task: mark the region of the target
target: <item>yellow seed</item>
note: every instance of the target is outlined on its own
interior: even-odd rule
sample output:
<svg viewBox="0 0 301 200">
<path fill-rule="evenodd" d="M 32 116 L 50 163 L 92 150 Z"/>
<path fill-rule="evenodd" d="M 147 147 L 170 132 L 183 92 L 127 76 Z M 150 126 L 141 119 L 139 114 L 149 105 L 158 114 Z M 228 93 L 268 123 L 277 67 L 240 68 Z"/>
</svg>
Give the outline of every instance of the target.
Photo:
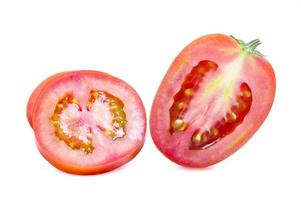
<svg viewBox="0 0 301 200">
<path fill-rule="evenodd" d="M 184 121 L 180 119 L 176 119 L 172 124 L 172 126 L 174 129 L 178 129 L 180 127 L 184 124 Z"/>
<path fill-rule="evenodd" d="M 187 125 L 182 119 L 177 119 L 172 123 L 172 127 L 176 130 L 180 131 L 184 131 L 186 129 Z"/>
<path fill-rule="evenodd" d="M 112 98 L 110 98 L 109 101 L 110 105 L 117 105 L 118 103 L 116 102 L 118 101 Z"/>
<path fill-rule="evenodd" d="M 98 92 L 92 92 L 91 94 L 93 98 L 96 98 L 94 99 L 98 98 L 99 94 Z"/>
<path fill-rule="evenodd" d="M 118 110 L 120 108 L 116 105 L 111 105 L 110 108 L 111 111 Z"/>
<path fill-rule="evenodd" d="M 200 132 L 198 132 L 194 134 L 192 138 L 192 142 L 196 144 L 200 143 L 202 139 L 201 135 L 202 137 L 202 133 Z"/>
<path fill-rule="evenodd" d="M 59 125 L 59 121 L 55 121 L 51 120 L 51 124 L 54 126 L 58 126 Z"/>
<path fill-rule="evenodd" d="M 78 101 L 76 99 L 72 99 L 71 103 L 72 101 L 72 104 L 78 104 Z"/>
<path fill-rule="evenodd" d="M 92 152 L 93 151 L 93 147 L 86 147 L 85 151 L 87 154 Z"/>
<path fill-rule="evenodd" d="M 84 144 L 89 145 L 91 144 L 91 141 L 90 140 L 86 140 L 85 139 Z"/>
<path fill-rule="evenodd" d="M 231 122 L 232 122 L 236 120 L 237 118 L 237 117 L 236 113 L 232 112 L 230 112 L 229 114 L 228 112 L 227 119 Z"/>
<path fill-rule="evenodd" d="M 179 102 L 177 105 L 178 110 L 179 109 L 183 109 L 183 108 L 187 107 L 187 104 L 184 102 Z"/>
<path fill-rule="evenodd" d="M 118 122 L 120 127 L 123 128 L 124 128 L 127 122 L 126 120 L 123 120 Z"/>
<path fill-rule="evenodd" d="M 123 112 L 122 108 L 118 107 L 115 108 L 117 109 L 110 109 L 110 111 L 114 114 L 118 116 L 124 116 L 125 118 L 124 111 Z"/>
<path fill-rule="evenodd" d="M 59 109 L 63 109 L 64 107 L 64 105 L 62 104 L 57 104 L 57 108 Z"/>
<path fill-rule="evenodd" d="M 203 133 L 202 136 L 202 140 L 203 142 L 207 142 L 208 138 L 208 135 L 205 133 Z"/>
<path fill-rule="evenodd" d="M 75 147 L 75 143 L 74 142 L 70 142 L 69 145 L 70 148 L 74 149 Z"/>
<path fill-rule="evenodd" d="M 239 100 L 238 103 L 238 107 L 239 111 L 241 111 L 245 110 L 246 106 L 245 102 L 244 102 L 241 100 Z"/>
<path fill-rule="evenodd" d="M 213 135 L 214 136 L 218 136 L 219 132 L 217 128 L 213 128 L 212 127 L 211 132 Z"/>
<path fill-rule="evenodd" d="M 58 121 L 59 119 L 58 115 L 54 114 L 53 116 L 52 114 L 51 121 Z"/>
<path fill-rule="evenodd" d="M 191 88 L 186 89 L 184 90 L 184 94 L 187 96 L 192 96 L 194 92 L 193 91 Z"/>
<path fill-rule="evenodd" d="M 90 101 L 87 102 L 87 107 L 90 108 L 92 107 L 93 103 Z"/>
<path fill-rule="evenodd" d="M 184 131 L 187 127 L 187 123 L 183 122 L 185 123 L 177 130 L 180 131 Z"/>
<path fill-rule="evenodd" d="M 123 118 L 127 118 L 126 117 L 125 113 L 121 108 L 119 112 L 119 110 L 113 113 L 117 116 L 119 116 Z"/>
<path fill-rule="evenodd" d="M 115 115 L 114 120 L 118 122 L 123 120 L 123 117 L 121 116 L 116 116 Z"/>
<path fill-rule="evenodd" d="M 105 132 L 105 134 L 111 137 L 114 137 L 115 135 L 114 131 L 106 129 Z"/>
<path fill-rule="evenodd" d="M 109 102 L 110 106 L 117 106 L 117 104 L 114 100 L 110 100 Z"/>
<path fill-rule="evenodd" d="M 244 96 L 242 97 L 249 98 L 251 97 L 251 92 L 247 90 L 243 90 L 242 95 Z"/>
</svg>

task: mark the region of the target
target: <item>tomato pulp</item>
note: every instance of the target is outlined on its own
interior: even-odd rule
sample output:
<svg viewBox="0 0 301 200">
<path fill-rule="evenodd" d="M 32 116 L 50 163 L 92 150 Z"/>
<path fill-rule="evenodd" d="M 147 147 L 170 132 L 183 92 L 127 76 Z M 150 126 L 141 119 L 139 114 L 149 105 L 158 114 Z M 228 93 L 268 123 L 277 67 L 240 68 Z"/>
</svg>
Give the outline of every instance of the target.
<svg viewBox="0 0 301 200">
<path fill-rule="evenodd" d="M 146 124 L 146 120 L 145 109 L 139 96 L 133 88 L 123 81 L 106 73 L 94 71 L 71 71 L 56 74 L 43 81 L 34 91 L 29 99 L 27 107 L 27 118 L 35 133 L 38 148 L 42 155 L 54 166 L 66 172 L 78 174 L 93 174 L 105 172 L 111 170 L 124 164 L 133 158 L 140 150 L 144 144 Z"/>
<path fill-rule="evenodd" d="M 261 42 L 257 39 L 247 43 L 223 34 L 210 34 L 202 37 L 194 41 L 184 48 L 174 60 L 161 83 L 153 102 L 150 117 L 150 129 L 153 140 L 158 149 L 169 159 L 181 165 L 191 167 L 205 167 L 216 163 L 228 157 L 245 144 L 261 125 L 266 118 L 271 108 L 274 99 L 276 83 L 274 72 L 271 65 L 256 48 Z"/>
</svg>

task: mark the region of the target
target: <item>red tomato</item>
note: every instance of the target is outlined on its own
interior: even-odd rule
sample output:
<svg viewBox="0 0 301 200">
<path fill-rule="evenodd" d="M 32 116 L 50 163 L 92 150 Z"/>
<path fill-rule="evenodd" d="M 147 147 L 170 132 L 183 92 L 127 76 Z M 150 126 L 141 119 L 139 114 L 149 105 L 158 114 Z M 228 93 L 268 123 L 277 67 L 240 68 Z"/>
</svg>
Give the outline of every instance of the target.
<svg viewBox="0 0 301 200">
<path fill-rule="evenodd" d="M 276 85 L 274 71 L 268 61 L 255 49 L 261 42 L 257 39 L 247 44 L 230 36 L 219 34 L 210 34 L 202 37 L 194 41 L 182 50 L 171 65 L 160 86 L 153 102 L 150 118 L 150 128 L 152 137 L 159 150 L 169 159 L 181 165 L 191 167 L 205 167 L 216 163 L 228 157 L 245 144 L 261 125 L 270 111 L 274 98 Z"/>
<path fill-rule="evenodd" d="M 134 89 L 122 80 L 102 72 L 90 71 L 71 71 L 57 74 L 50 77 L 41 83 L 33 92 L 29 100 L 27 108 L 27 114 L 28 120 L 34 130 L 38 148 L 43 156 L 54 166 L 66 172 L 78 174 L 93 174 L 105 172 L 121 166 L 133 158 L 140 150 L 144 144 L 146 124 L 146 117 L 144 107 L 140 98 Z"/>
</svg>

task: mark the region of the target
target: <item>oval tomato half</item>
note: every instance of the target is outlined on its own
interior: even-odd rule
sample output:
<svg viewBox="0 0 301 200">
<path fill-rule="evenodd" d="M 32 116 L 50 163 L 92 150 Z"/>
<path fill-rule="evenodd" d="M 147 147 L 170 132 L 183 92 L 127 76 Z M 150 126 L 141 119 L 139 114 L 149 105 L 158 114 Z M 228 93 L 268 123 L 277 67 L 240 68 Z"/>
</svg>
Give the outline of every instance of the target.
<svg viewBox="0 0 301 200">
<path fill-rule="evenodd" d="M 194 41 L 182 50 L 171 65 L 160 86 L 153 102 L 150 118 L 150 128 L 152 137 L 159 150 L 169 159 L 181 165 L 192 167 L 205 167 L 216 163 L 228 157 L 246 143 L 261 125 L 270 111 L 275 95 L 275 76 L 272 67 L 264 57 L 255 48 L 260 44 L 260 40 L 254 40 L 247 44 L 230 36 L 219 34 L 211 34 L 200 38 Z"/>
<path fill-rule="evenodd" d="M 52 164 L 56 167 L 66 172 L 78 174 L 92 174 L 105 172 L 111 170 L 124 164 L 133 158 L 140 150 L 144 144 L 146 124 L 146 116 L 144 107 L 140 98 L 134 89 L 122 80 L 102 72 L 92 71 L 71 71 L 57 74 L 50 77 L 44 81 L 35 89 L 30 98 L 27 107 L 27 114 L 28 120 L 34 130 L 38 148 L 42 155 Z"/>
</svg>

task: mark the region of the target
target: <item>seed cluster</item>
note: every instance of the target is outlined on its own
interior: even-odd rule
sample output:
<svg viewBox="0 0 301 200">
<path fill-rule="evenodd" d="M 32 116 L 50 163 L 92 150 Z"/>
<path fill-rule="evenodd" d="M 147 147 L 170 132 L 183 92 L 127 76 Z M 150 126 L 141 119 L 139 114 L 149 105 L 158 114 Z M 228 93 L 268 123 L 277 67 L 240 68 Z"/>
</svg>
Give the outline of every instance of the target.
<svg viewBox="0 0 301 200">
<path fill-rule="evenodd" d="M 67 94 L 58 101 L 55 107 L 54 113 L 51 117 L 51 124 L 54 126 L 55 130 L 54 132 L 58 139 L 63 140 L 70 148 L 75 149 L 79 149 L 85 152 L 86 153 L 90 153 L 92 152 L 94 148 L 92 145 L 92 133 L 90 132 L 86 134 L 86 137 L 80 137 L 77 135 L 73 135 L 65 133 L 61 127 L 60 122 L 60 116 L 62 113 L 70 104 L 76 107 L 80 111 L 82 110 L 81 109 L 77 101 L 71 93 Z"/>
<path fill-rule="evenodd" d="M 93 152 L 94 148 L 92 144 L 92 130 L 90 127 L 88 132 L 84 136 L 77 133 L 73 133 L 71 134 L 63 131 L 61 119 L 61 114 L 71 105 L 77 109 L 81 113 L 82 109 L 79 105 L 77 100 L 74 97 L 72 93 L 67 93 L 66 95 L 59 99 L 55 106 L 55 108 L 50 120 L 54 128 L 54 132 L 58 139 L 64 141 L 66 145 L 73 149 L 79 149 L 88 154 Z M 116 97 L 112 95 L 107 92 L 99 90 L 99 91 L 90 91 L 90 97 L 87 103 L 87 110 L 90 111 L 92 107 L 96 100 L 100 100 L 104 105 L 109 107 L 109 111 L 113 114 L 113 119 L 111 122 L 112 130 L 105 129 L 96 124 L 97 129 L 98 128 L 104 133 L 109 136 L 114 140 L 118 138 L 124 137 L 126 132 L 125 128 L 127 121 L 126 115 L 123 109 L 124 105 L 122 101 Z M 100 115 L 103 113 L 99 113 Z"/>
<path fill-rule="evenodd" d="M 100 127 L 99 127 L 105 134 L 109 136 L 114 140 L 121 137 L 124 137 L 125 133 L 125 126 L 127 122 L 126 113 L 125 115 L 124 109 L 123 111 L 124 106 L 123 102 L 119 99 L 111 94 L 107 92 L 99 90 L 100 91 L 91 91 L 91 94 L 90 98 L 88 102 L 88 110 L 92 108 L 93 103 L 98 99 L 103 103 L 108 105 L 110 111 L 113 115 L 113 119 L 111 123 L 113 130 L 106 130 Z"/>
<path fill-rule="evenodd" d="M 193 97 L 194 93 L 198 90 L 199 84 L 203 79 L 203 78 L 209 71 L 213 71 L 217 69 L 218 65 L 212 61 L 204 60 L 205 61 L 200 61 L 197 66 L 193 67 L 190 73 L 186 75 L 186 76 L 183 83 L 182 82 L 181 88 L 174 96 L 174 102 L 170 109 L 170 126 L 169 130 L 172 135 L 175 131 L 183 132 L 188 127 L 188 123 L 183 120 L 184 114 L 187 110 L 189 102 L 190 102 Z"/>
<path fill-rule="evenodd" d="M 242 123 L 242 122 L 249 111 L 252 103 L 252 93 L 250 88 L 247 83 L 242 83 L 240 86 L 240 95 L 236 99 L 236 105 L 232 106 L 230 110 L 227 113 L 225 117 L 221 119 L 212 126 L 209 130 L 201 131 L 201 129 L 195 130 L 191 138 L 191 142 L 190 149 L 193 150 L 205 149 L 211 146 L 217 142 L 222 138 L 234 131 L 237 126 Z"/>
</svg>

